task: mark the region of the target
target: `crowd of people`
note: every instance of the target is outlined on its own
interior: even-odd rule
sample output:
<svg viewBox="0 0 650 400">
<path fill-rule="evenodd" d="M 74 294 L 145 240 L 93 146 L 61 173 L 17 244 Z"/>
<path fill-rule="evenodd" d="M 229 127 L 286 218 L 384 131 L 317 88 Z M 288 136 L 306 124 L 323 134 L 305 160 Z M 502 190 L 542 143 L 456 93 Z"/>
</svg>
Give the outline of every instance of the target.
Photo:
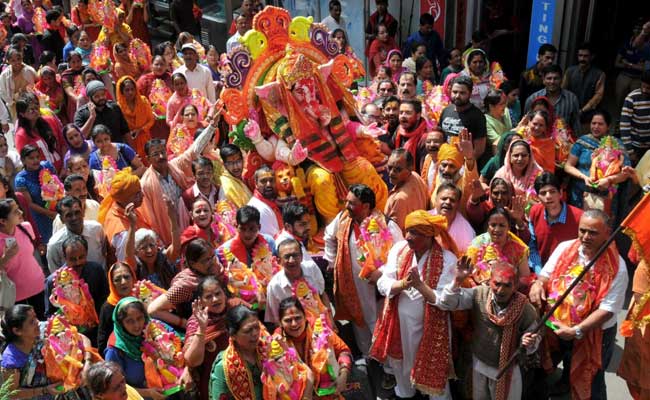
<svg viewBox="0 0 650 400">
<path fill-rule="evenodd" d="M 618 57 L 617 101 L 620 117 L 602 109 L 606 74 L 592 64 L 595 49 L 587 43 L 577 46 L 577 64 L 564 70 L 556 63 L 557 50 L 551 43 L 540 46 L 536 63 L 515 81 L 488 59 L 489 37 L 477 32 L 468 46 L 446 50 L 429 13 L 422 13 L 418 29 L 399 47 L 396 37 L 399 22 L 388 12 L 388 0 L 378 0 L 365 30 L 367 54 L 355 54 L 349 45 L 340 0 L 329 0 L 329 13 L 320 24 L 254 0 L 243 0 L 230 28 L 226 54 L 199 44 L 201 8 L 191 0 L 174 0 L 170 9 L 178 41 L 151 45 L 148 1 L 80 0 L 67 16 L 61 7 L 39 0 L 11 0 L 0 17 L 3 61 L 0 83 L 0 229 L 1 398 L 20 399 L 372 399 L 380 389 L 399 399 L 531 399 L 566 393 L 579 400 L 608 398 L 604 375 L 613 355 L 618 321 L 633 268 L 632 297 L 620 374 L 634 399 L 650 399 L 645 308 L 650 280 L 643 248 L 633 247 L 624 255 L 608 238 L 650 185 L 650 71 L 643 68 L 650 45 L 650 22 L 638 26 Z M 560 296 L 589 262 L 596 263 L 565 300 Z M 560 302 L 542 329 L 537 326 L 543 313 Z M 360 83 L 363 56 L 368 62 L 367 86 Z M 552 386 L 549 377 L 561 362 L 564 372 Z"/>
</svg>

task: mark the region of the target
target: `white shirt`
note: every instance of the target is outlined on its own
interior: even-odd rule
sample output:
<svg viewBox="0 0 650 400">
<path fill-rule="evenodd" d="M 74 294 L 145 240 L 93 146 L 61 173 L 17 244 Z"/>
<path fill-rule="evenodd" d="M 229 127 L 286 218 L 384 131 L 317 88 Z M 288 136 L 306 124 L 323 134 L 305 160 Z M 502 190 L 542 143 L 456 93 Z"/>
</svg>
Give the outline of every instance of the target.
<svg viewBox="0 0 650 400">
<path fill-rule="evenodd" d="M 243 45 L 239 42 L 239 38 L 242 37 L 237 30 L 227 41 L 226 45 L 227 53 L 229 53 L 233 50 L 237 48 L 242 46 Z"/>
<path fill-rule="evenodd" d="M 200 64 L 197 64 L 194 70 L 190 70 L 184 65 L 176 69 L 173 73 L 182 73 L 186 78 L 188 86 L 191 89 L 197 88 L 206 98 L 213 105 L 216 101 L 216 91 L 210 70 L 206 67 Z"/>
<path fill-rule="evenodd" d="M 260 213 L 260 222 L 261 226 L 260 233 L 270 235 L 268 236 L 275 237 L 280 230 L 280 229 L 276 215 L 272 209 L 267 205 L 259 199 L 253 196 L 249 201 L 247 205 L 251 206 L 257 209 Z"/>
<path fill-rule="evenodd" d="M 88 220 L 84 220 L 82 235 L 88 244 L 87 260 L 95 262 L 101 265 L 106 269 L 106 263 L 105 254 L 107 247 L 107 243 L 105 234 L 102 225 L 96 221 Z M 48 268 L 52 273 L 65 264 L 65 258 L 62 247 L 63 242 L 69 237 L 75 235 L 64 226 L 64 227 L 52 235 L 47 245 L 47 254 Z"/>
<path fill-rule="evenodd" d="M 325 25 L 328 29 L 330 33 L 334 32 L 334 30 L 338 29 L 342 29 L 346 34 L 347 36 L 346 26 L 346 22 L 343 16 L 339 16 L 339 22 L 338 22 L 330 15 L 329 15 L 320 22 Z"/>
<path fill-rule="evenodd" d="M 619 264 L 617 273 L 613 280 L 607 293 L 601 301 L 598 309 L 611 312 L 612 315 L 602 326 L 603 331 L 617 324 L 617 313 L 622 310 L 625 300 L 625 295 L 629 280 L 625 262 L 619 254 Z M 560 243 L 555 249 L 538 275 L 547 279 L 551 276 L 562 253 L 570 247 L 576 239 Z M 582 254 L 582 246 L 579 247 L 579 258 L 578 262 L 582 265 L 586 265 L 590 261 Z"/>
<path fill-rule="evenodd" d="M 215 210 L 215 202 L 226 199 L 225 193 L 222 187 L 219 188 L 219 191 L 216 190 L 214 184 L 211 188 L 209 196 L 204 195 L 197 186 L 196 182 L 192 187 L 192 195 L 194 199 L 199 197 L 209 202 L 214 212 Z"/>
<path fill-rule="evenodd" d="M 282 300 L 292 296 L 292 284 L 286 276 L 284 270 L 279 270 L 271 279 L 267 287 L 267 301 L 265 315 L 265 322 L 279 323 L 279 305 Z M 325 283 L 323 276 L 321 271 L 313 261 L 307 261 L 303 260 L 301 264 L 302 274 L 305 279 L 312 287 L 316 289 L 319 295 L 323 296 Z"/>
<path fill-rule="evenodd" d="M 100 205 L 97 201 L 90 199 L 85 199 L 84 221 L 97 221 L 98 217 L 98 213 Z M 61 220 L 58 214 L 53 221 L 53 234 L 57 232 L 65 226 Z"/>
</svg>

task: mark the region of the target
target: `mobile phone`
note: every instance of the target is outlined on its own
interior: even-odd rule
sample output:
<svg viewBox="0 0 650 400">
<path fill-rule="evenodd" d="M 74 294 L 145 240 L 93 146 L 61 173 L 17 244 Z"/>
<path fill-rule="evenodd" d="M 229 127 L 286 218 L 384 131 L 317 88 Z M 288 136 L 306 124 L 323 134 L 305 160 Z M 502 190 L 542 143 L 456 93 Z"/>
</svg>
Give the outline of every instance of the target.
<svg viewBox="0 0 650 400">
<path fill-rule="evenodd" d="M 4 239 L 5 241 L 5 246 L 8 247 L 13 247 L 16 243 L 16 239 L 13 237 L 8 237 Z"/>
</svg>

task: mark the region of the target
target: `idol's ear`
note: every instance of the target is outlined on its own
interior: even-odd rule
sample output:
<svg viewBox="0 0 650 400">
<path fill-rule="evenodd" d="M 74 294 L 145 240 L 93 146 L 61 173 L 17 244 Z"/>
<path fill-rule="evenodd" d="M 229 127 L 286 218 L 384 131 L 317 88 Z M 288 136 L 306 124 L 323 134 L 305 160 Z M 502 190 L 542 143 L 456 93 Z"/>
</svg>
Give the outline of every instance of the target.
<svg viewBox="0 0 650 400">
<path fill-rule="evenodd" d="M 255 92 L 260 99 L 266 100 L 274 103 L 276 99 L 280 99 L 280 83 L 274 81 L 261 86 L 255 86 Z"/>
</svg>

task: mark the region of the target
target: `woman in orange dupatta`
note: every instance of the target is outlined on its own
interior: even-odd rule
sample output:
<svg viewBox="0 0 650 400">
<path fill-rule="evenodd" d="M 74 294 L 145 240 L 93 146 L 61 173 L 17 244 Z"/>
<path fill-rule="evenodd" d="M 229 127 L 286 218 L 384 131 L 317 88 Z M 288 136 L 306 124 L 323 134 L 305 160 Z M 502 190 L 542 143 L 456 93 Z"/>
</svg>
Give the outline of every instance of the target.
<svg viewBox="0 0 650 400">
<path fill-rule="evenodd" d="M 117 262 L 109 268 L 108 273 L 109 295 L 105 302 L 100 308 L 98 333 L 97 337 L 99 353 L 103 354 L 109 338 L 114 326 L 112 319 L 112 315 L 115 307 L 120 300 L 125 297 L 131 296 L 134 285 L 136 281 L 135 274 L 132 269 L 127 263 Z"/>
<path fill-rule="evenodd" d="M 116 43 L 113 47 L 113 55 L 115 62 L 113 72 L 114 79 L 117 80 L 125 76 L 130 76 L 136 80 L 141 76 L 144 71 L 142 67 L 129 55 L 128 45 L 121 43 Z"/>
<path fill-rule="evenodd" d="M 551 116 L 549 112 L 542 110 L 531 111 L 527 116 L 528 124 L 524 129 L 523 135 L 530 144 L 534 159 L 543 170 L 551 173 L 555 173 L 555 163 L 556 159 L 555 142 L 550 136 L 550 129 L 552 125 Z"/>
<path fill-rule="evenodd" d="M 320 335 L 322 328 L 319 317 L 312 328 L 308 325 L 304 307 L 296 297 L 289 297 L 281 301 L 278 310 L 280 325 L 275 331 L 274 336 L 281 336 L 284 341 L 297 352 L 301 360 L 311 368 L 314 375 L 314 390 L 316 394 L 313 398 L 322 399 L 340 399 L 339 395 L 346 387 L 348 378 L 351 373 L 352 358 L 350 349 L 336 333 L 332 331 L 327 332 L 326 340 L 320 340 Z M 329 374 L 334 371 L 338 371 L 334 377 Z M 329 353 L 333 353 L 333 357 L 328 357 Z M 329 365 L 333 362 L 337 365 Z M 314 337 L 318 337 L 315 342 Z"/>
<path fill-rule="evenodd" d="M 145 143 L 151 139 L 150 130 L 155 122 L 151 106 L 146 97 L 140 95 L 135 79 L 130 76 L 124 76 L 118 80 L 116 94 L 117 102 L 120 107 L 129 127 L 131 134 L 127 136 L 126 140 L 129 145 L 134 148 L 136 152 L 143 161 L 147 159 L 144 149 Z"/>
</svg>

